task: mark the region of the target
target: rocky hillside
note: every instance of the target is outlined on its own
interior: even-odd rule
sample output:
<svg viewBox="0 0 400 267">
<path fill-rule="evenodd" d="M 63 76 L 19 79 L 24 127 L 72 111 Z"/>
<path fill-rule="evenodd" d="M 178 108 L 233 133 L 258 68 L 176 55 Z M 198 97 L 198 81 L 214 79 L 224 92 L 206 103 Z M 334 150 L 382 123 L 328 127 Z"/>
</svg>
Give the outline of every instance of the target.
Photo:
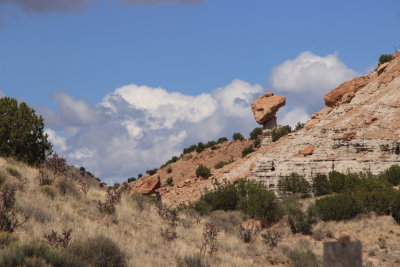
<svg viewBox="0 0 400 267">
<path fill-rule="evenodd" d="M 396 52 L 391 61 L 381 65 L 372 72 L 364 76 L 358 77 L 344 83 L 327 94 L 324 99 L 326 107 L 318 112 L 314 113 L 303 129 L 290 134 L 276 142 L 271 143 L 271 128 L 277 127 L 275 115 L 278 110 L 285 102 L 284 98 L 268 93 L 256 100 L 252 107 L 257 122 L 264 124 L 264 138 L 262 142 L 263 146 L 244 158 L 240 158 L 240 151 L 251 143 L 247 141 L 228 143 L 215 150 L 210 149 L 201 153 L 192 152 L 169 166 L 162 169 L 155 175 L 145 177 L 133 185 L 134 189 L 146 187 L 145 194 L 158 192 L 165 203 L 174 206 L 184 203 L 188 203 L 198 199 L 205 190 L 212 189 L 216 181 L 220 183 L 226 180 L 231 181 L 241 178 L 256 179 L 268 184 L 271 189 L 275 189 L 279 178 L 295 172 L 309 179 L 319 173 L 327 173 L 333 170 L 341 172 L 370 172 L 376 174 L 391 166 L 400 162 L 400 52 Z M 233 158 L 234 162 L 218 170 L 212 168 L 212 176 L 208 179 L 200 179 L 195 177 L 195 170 L 199 164 L 205 164 L 211 168 L 220 160 L 226 161 Z M 171 176 L 174 178 L 174 185 L 169 187 L 165 183 L 166 179 Z M 167 173 L 168 167 L 172 167 L 172 173 Z"/>
</svg>

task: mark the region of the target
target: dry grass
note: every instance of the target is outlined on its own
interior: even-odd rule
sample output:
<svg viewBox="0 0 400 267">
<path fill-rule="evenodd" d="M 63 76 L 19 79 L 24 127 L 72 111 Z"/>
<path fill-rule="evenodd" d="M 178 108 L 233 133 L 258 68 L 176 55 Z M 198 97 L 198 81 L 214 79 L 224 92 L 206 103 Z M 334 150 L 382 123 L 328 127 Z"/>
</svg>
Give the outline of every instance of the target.
<svg viewBox="0 0 400 267">
<path fill-rule="evenodd" d="M 172 241 L 166 241 L 161 237 L 160 232 L 161 227 L 166 227 L 166 222 L 162 220 L 158 214 L 153 199 L 132 196 L 124 193 L 120 203 L 116 205 L 116 213 L 108 216 L 100 212 L 97 206 L 98 200 L 104 200 L 106 191 L 98 187 L 91 187 L 86 196 L 78 190 L 72 194 L 63 194 L 58 188 L 53 200 L 41 192 L 37 177 L 37 171 L 22 164 L 8 160 L 0 159 L 0 172 L 7 173 L 3 170 L 7 166 L 11 166 L 19 171 L 24 181 L 23 190 L 17 192 L 17 210 L 21 217 L 28 217 L 27 221 L 12 235 L 18 236 L 21 243 L 26 243 L 35 238 L 43 239 L 43 233 L 49 233 L 53 230 L 59 233 L 66 229 L 72 229 L 72 242 L 86 239 L 100 234 L 113 240 L 127 257 L 128 266 L 177 266 L 177 261 L 189 256 L 193 257 L 201 251 L 203 227 L 208 223 L 214 223 L 220 230 L 217 240 L 217 251 L 211 259 L 205 259 L 213 266 L 239 267 L 250 266 L 291 266 L 290 260 L 284 253 L 284 246 L 294 249 L 306 246 L 314 252 L 319 261 L 322 257 L 322 247 L 323 241 L 332 240 L 342 235 L 350 235 L 353 240 L 357 239 L 362 241 L 364 263 L 370 262 L 376 266 L 397 266 L 396 260 L 400 259 L 400 227 L 394 224 L 392 218 L 388 216 L 378 217 L 374 215 L 365 216 L 348 222 L 330 223 L 321 222 L 314 226 L 314 231 L 322 232 L 317 240 L 310 236 L 292 235 L 288 226 L 283 221 L 271 228 L 280 232 L 282 238 L 277 247 L 271 248 L 265 244 L 260 235 L 253 243 L 244 243 L 239 236 L 239 225 L 246 217 L 237 212 L 216 212 L 198 221 L 199 216 L 190 210 L 179 212 L 179 221 L 176 229 L 178 237 Z M 7 176 L 7 182 L 19 182 L 11 176 Z M 80 187 L 72 179 L 73 186 Z"/>
</svg>

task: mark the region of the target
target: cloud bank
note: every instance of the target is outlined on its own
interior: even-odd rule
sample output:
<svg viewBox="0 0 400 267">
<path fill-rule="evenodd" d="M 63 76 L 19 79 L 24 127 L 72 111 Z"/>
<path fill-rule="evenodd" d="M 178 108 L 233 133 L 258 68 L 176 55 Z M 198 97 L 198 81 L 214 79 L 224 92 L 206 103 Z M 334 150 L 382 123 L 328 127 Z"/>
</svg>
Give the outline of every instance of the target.
<svg viewBox="0 0 400 267">
<path fill-rule="evenodd" d="M 49 138 L 58 153 L 66 157 L 71 164 L 85 167 L 109 183 L 123 180 L 145 170 L 159 166 L 174 155 L 180 155 L 183 148 L 199 142 L 206 142 L 224 136 L 230 138 L 235 131 L 247 135 L 256 125 L 250 106 L 254 99 L 267 91 L 285 95 L 288 103 L 278 114 L 278 124 L 295 126 L 296 122 L 304 122 L 308 120 L 311 113 L 320 109 L 323 105 L 323 97 L 325 93 L 356 74 L 341 61 L 335 53 L 322 58 L 307 51 L 294 58 L 286 61 L 273 69 L 270 78 L 271 84 L 268 89 L 237 79 L 223 87 L 201 94 L 193 96 L 143 85 L 130 84 L 116 89 L 103 97 L 102 101 L 95 105 L 91 105 L 83 100 L 75 99 L 65 93 L 59 92 L 50 95 L 58 107 L 56 111 L 44 108 L 39 111 L 45 118 Z"/>
<path fill-rule="evenodd" d="M 358 73 L 349 68 L 342 62 L 337 53 L 330 54 L 324 57 L 315 55 L 311 52 L 303 52 L 295 58 L 287 60 L 274 68 L 271 73 L 270 80 L 271 86 L 273 91 L 283 94 L 287 97 L 287 117 L 282 120 L 282 123 L 293 125 L 293 117 L 296 116 L 304 120 L 305 116 L 322 108 L 324 103 L 323 98 L 325 94 L 345 81 L 355 77 Z"/>
<path fill-rule="evenodd" d="M 201 141 L 205 142 L 223 136 L 230 138 L 234 131 L 240 131 L 246 135 L 257 125 L 252 117 L 251 111 L 249 107 L 251 103 L 263 90 L 262 86 L 250 84 L 240 80 L 233 80 L 229 85 L 211 92 L 193 96 L 168 91 L 162 88 L 155 88 L 132 84 L 117 89 L 103 98 L 102 102 L 92 106 L 82 100 L 74 99 L 63 92 L 51 95 L 58 107 L 57 112 L 44 108 L 40 112 L 45 118 L 49 139 L 54 145 L 55 150 L 66 157 L 70 163 L 79 166 L 84 166 L 109 182 L 132 176 L 147 169 L 156 167 L 175 155 L 180 155 L 183 148 Z"/>
</svg>

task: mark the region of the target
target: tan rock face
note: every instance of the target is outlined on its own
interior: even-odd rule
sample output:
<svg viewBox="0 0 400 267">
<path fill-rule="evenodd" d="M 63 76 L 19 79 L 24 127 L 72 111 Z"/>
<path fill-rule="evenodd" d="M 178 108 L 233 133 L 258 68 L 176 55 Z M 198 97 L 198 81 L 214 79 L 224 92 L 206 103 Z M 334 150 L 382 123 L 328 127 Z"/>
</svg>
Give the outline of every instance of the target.
<svg viewBox="0 0 400 267">
<path fill-rule="evenodd" d="M 283 96 L 277 96 L 272 93 L 269 92 L 258 98 L 252 103 L 251 108 L 254 115 L 254 117 L 257 122 L 258 123 L 262 125 L 266 124 L 270 119 L 273 119 L 280 108 L 285 105 L 287 99 Z"/>
<path fill-rule="evenodd" d="M 154 176 L 144 177 L 138 180 L 135 184 L 133 188 L 133 193 L 139 194 L 143 194 L 145 195 L 150 194 L 155 191 L 154 190 L 158 188 L 160 184 L 160 177 L 157 175 L 152 175 Z"/>
<path fill-rule="evenodd" d="M 334 107 L 340 104 L 345 103 L 349 103 L 353 98 L 358 90 L 366 85 L 370 80 L 370 76 L 360 76 L 362 77 L 357 77 L 349 81 L 347 81 L 343 83 L 338 87 L 327 94 L 326 94 L 324 99 L 325 101 L 325 105 L 329 107 Z"/>
<path fill-rule="evenodd" d="M 304 156 L 308 156 L 313 154 L 314 150 L 314 146 L 312 145 L 307 145 L 303 150 L 298 153 Z"/>
</svg>

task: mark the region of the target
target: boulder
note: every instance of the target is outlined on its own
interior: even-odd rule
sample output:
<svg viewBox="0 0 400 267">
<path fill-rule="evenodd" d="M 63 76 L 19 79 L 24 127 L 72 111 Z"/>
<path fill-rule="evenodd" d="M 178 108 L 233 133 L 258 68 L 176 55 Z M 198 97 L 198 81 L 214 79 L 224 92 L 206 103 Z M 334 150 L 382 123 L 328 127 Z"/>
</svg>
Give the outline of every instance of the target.
<svg viewBox="0 0 400 267">
<path fill-rule="evenodd" d="M 357 77 L 349 81 L 347 81 L 343 83 L 338 87 L 326 94 L 324 98 L 325 102 L 325 105 L 329 107 L 334 107 L 339 105 L 340 104 L 345 103 L 349 103 L 355 95 L 355 94 L 359 89 L 363 87 L 370 81 L 370 77 L 368 76 L 360 76 L 362 77 Z"/>
<path fill-rule="evenodd" d="M 254 101 L 251 106 L 253 114 L 255 119 L 259 124 L 263 125 L 267 124 L 269 120 L 273 119 L 277 120 L 275 116 L 278 111 L 281 107 L 285 105 L 287 99 L 283 96 L 277 96 L 270 92 L 268 92 Z"/>
<path fill-rule="evenodd" d="M 312 145 L 307 145 L 303 150 L 298 153 L 304 156 L 308 156 L 313 154 L 314 150 L 314 146 Z"/>
<path fill-rule="evenodd" d="M 160 179 L 159 175 L 152 175 L 154 176 L 144 177 L 138 180 L 137 181 L 134 186 L 133 189 L 133 193 L 141 194 L 146 195 L 151 193 L 155 191 L 160 185 Z"/>
</svg>

